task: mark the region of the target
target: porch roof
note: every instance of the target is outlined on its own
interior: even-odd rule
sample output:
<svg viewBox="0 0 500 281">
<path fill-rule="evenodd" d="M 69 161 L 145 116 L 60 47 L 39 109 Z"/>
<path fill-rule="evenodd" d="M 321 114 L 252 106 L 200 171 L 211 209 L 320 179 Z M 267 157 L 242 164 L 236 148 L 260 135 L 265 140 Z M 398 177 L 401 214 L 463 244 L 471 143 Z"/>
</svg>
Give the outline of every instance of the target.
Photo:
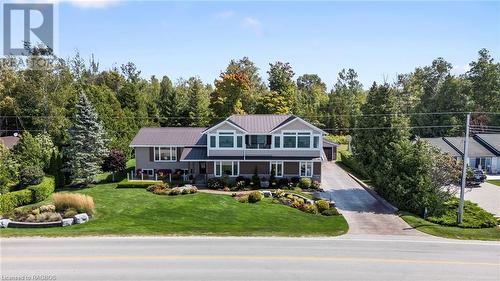
<svg viewBox="0 0 500 281">
<path fill-rule="evenodd" d="M 250 160 L 258 161 L 256 160 L 269 161 L 321 161 L 321 158 L 317 157 L 286 157 L 264 156 L 245 156 L 247 157 L 239 156 L 207 156 L 206 148 L 200 147 L 185 147 L 179 159 L 181 161 L 202 161 L 225 160 L 235 160 L 239 161 Z"/>
</svg>

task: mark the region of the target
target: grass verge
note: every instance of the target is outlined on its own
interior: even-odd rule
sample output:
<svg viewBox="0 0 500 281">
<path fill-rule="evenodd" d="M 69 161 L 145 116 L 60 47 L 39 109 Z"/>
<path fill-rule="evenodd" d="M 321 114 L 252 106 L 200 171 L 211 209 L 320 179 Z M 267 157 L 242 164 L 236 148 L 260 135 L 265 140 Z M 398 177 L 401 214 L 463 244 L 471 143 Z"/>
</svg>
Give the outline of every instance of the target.
<svg viewBox="0 0 500 281">
<path fill-rule="evenodd" d="M 401 218 L 411 226 L 416 229 L 422 232 L 432 235 L 447 238 L 459 239 L 468 240 L 500 240 L 500 227 L 484 228 L 478 229 L 447 226 L 443 226 L 427 221 L 420 217 L 410 213 L 406 212 L 401 212 L 400 214 Z"/>
<path fill-rule="evenodd" d="M 500 180 L 488 180 L 487 182 L 492 184 L 495 185 L 500 186 Z"/>
<path fill-rule="evenodd" d="M 171 196 L 159 196 L 142 189 L 117 189 L 115 184 L 101 184 L 91 188 L 80 189 L 76 192 L 92 196 L 96 207 L 96 212 L 94 216 L 88 223 L 66 227 L 30 229 L 0 229 L 0 236 L 49 236 L 122 235 L 188 235 L 251 236 L 333 236 L 347 233 L 348 226 L 343 216 L 336 216 L 328 217 L 308 214 L 293 208 L 273 203 L 268 199 L 255 204 L 243 204 L 229 196 L 200 193 L 187 195 Z M 49 199 L 42 203 L 50 203 Z"/>
</svg>

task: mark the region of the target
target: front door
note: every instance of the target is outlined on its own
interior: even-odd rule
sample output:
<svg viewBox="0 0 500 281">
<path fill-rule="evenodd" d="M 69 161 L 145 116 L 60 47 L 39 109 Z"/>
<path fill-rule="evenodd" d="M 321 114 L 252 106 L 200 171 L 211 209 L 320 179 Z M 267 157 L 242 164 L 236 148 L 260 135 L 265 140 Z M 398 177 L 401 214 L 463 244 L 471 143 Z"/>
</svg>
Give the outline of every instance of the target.
<svg viewBox="0 0 500 281">
<path fill-rule="evenodd" d="M 206 174 L 206 162 L 199 162 L 199 174 Z"/>
</svg>

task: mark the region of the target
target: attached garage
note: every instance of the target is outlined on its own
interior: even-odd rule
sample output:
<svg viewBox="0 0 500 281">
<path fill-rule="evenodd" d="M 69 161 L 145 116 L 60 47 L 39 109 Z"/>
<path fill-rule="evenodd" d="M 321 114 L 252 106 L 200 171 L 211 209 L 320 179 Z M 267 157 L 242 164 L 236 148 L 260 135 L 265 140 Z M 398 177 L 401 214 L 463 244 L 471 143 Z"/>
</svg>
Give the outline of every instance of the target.
<svg viewBox="0 0 500 281">
<path fill-rule="evenodd" d="M 325 155 L 327 161 L 332 161 L 336 160 L 336 156 L 338 144 L 325 140 L 323 140 L 323 151 Z"/>
</svg>

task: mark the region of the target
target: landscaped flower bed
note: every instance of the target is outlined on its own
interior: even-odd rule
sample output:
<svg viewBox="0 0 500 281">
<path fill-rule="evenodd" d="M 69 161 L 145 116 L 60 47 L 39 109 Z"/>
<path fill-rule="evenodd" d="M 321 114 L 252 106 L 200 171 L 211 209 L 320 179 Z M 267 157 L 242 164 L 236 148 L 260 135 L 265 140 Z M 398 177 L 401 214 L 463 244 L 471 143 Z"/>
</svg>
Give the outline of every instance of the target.
<svg viewBox="0 0 500 281">
<path fill-rule="evenodd" d="M 168 184 L 164 183 L 158 183 L 160 184 L 149 185 L 151 186 L 147 187 L 147 191 L 151 192 L 158 195 L 179 195 L 192 194 L 197 192 L 199 190 L 194 186 L 187 185 L 183 186 L 179 186 L 171 188 L 170 188 Z"/>
<path fill-rule="evenodd" d="M 248 178 L 241 176 L 236 177 L 234 181 L 233 181 L 226 177 L 216 178 L 212 178 L 208 180 L 207 187 L 210 189 L 228 191 L 257 190 L 263 188 L 269 188 L 273 189 L 277 188 L 289 190 L 317 191 L 321 190 L 320 183 L 309 178 L 303 177 L 304 178 L 294 177 L 290 179 L 284 178 L 277 179 L 272 177 L 268 178 L 264 177 L 259 178 L 255 174 L 252 178 Z"/>
<path fill-rule="evenodd" d="M 325 216 L 329 216 L 340 215 L 336 209 L 333 204 L 325 200 L 319 200 L 315 201 L 311 199 L 308 199 L 300 195 L 291 193 L 287 193 L 284 191 L 279 189 L 271 194 L 274 203 L 282 204 L 288 206 L 301 210 L 301 211 L 313 214 L 320 214 Z M 235 194 L 234 196 L 239 202 L 244 203 L 255 203 L 261 201 L 263 197 L 262 193 L 258 191 L 255 191 L 247 195 L 243 194 Z"/>
<path fill-rule="evenodd" d="M 3 217 L 2 227 L 42 227 L 63 226 L 70 225 L 74 223 L 85 223 L 94 212 L 94 203 L 92 197 L 86 195 L 74 193 L 55 193 L 52 197 L 54 204 L 45 205 L 28 208 L 18 208 Z"/>
</svg>

